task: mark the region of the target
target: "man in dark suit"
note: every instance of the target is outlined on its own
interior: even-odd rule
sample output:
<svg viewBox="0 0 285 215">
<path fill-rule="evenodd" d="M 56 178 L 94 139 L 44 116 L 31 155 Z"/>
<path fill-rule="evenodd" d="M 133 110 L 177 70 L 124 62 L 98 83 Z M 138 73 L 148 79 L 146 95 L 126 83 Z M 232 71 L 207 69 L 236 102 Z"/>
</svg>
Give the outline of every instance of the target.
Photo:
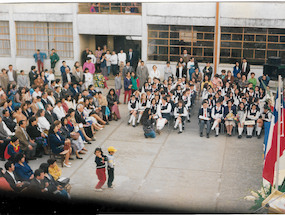
<svg viewBox="0 0 285 215">
<path fill-rule="evenodd" d="M 80 87 L 78 87 L 77 83 L 73 83 L 73 85 L 74 86 L 70 87 L 70 92 L 71 90 L 73 96 L 74 98 L 77 94 L 81 93 Z"/>
<path fill-rule="evenodd" d="M 178 78 L 187 77 L 187 71 L 186 67 L 184 67 L 181 63 L 180 61 L 178 64 L 178 66 L 176 70 L 176 74 L 177 80 Z"/>
<path fill-rule="evenodd" d="M 244 75 L 245 75 L 247 80 L 248 76 L 248 75 L 250 71 L 250 65 L 247 61 L 246 58 L 243 58 L 242 63 L 240 65 L 241 76 Z"/>
<path fill-rule="evenodd" d="M 46 107 L 45 117 L 49 122 L 51 126 L 53 124 L 56 119 L 57 121 L 57 117 L 55 113 L 53 113 L 53 108 L 51 104 L 47 104 Z"/>
<path fill-rule="evenodd" d="M 17 124 L 17 123 L 13 121 L 13 120 L 10 116 L 10 114 L 8 110 L 3 110 L 3 117 L 2 119 L 11 132 L 15 132 L 15 128 Z"/>
<path fill-rule="evenodd" d="M 45 184 L 43 180 L 44 180 L 44 171 L 41 169 L 37 169 L 36 171 L 35 169 L 34 176 L 35 177 L 31 180 L 30 184 L 29 189 L 34 192 L 41 192 L 43 193 L 48 191 L 48 189 L 47 189 Z"/>
<path fill-rule="evenodd" d="M 82 124 L 85 132 L 88 137 L 93 139 L 95 140 L 95 138 L 93 136 L 92 129 L 91 131 L 91 126 L 86 122 L 84 117 L 83 114 L 83 108 L 84 108 L 82 104 L 79 104 L 77 107 L 77 109 L 75 113 L 75 119 L 77 123 Z"/>
<path fill-rule="evenodd" d="M 87 48 L 82 52 L 81 57 L 81 59 L 82 67 L 83 65 L 86 61 L 87 57 L 89 53 L 89 48 Z"/>
<path fill-rule="evenodd" d="M 54 97 L 56 100 L 60 99 L 61 94 L 60 93 L 60 87 L 58 86 L 55 87 Z"/>
<path fill-rule="evenodd" d="M 60 98 L 66 98 L 67 95 L 71 95 L 72 97 L 73 94 L 69 88 L 69 84 L 67 83 L 65 83 L 63 88 L 62 89 L 60 94 Z"/>
<path fill-rule="evenodd" d="M 130 48 L 127 54 L 127 61 L 129 61 L 131 66 L 134 67 L 136 66 L 135 63 L 137 61 L 137 57 L 135 53 L 134 53 L 132 48 Z"/>
<path fill-rule="evenodd" d="M 210 128 L 211 113 L 211 109 L 209 108 L 208 107 L 208 103 L 205 99 L 202 103 L 202 108 L 199 109 L 199 117 L 200 133 L 200 137 L 203 137 L 203 132 L 205 124 L 207 125 L 207 138 L 209 138 L 210 130 L 211 126 Z"/>
<path fill-rule="evenodd" d="M 11 161 L 7 161 L 5 164 L 5 167 L 6 171 L 4 175 L 5 178 L 10 185 L 12 189 L 16 192 L 21 192 L 25 187 L 29 186 L 30 183 L 28 182 L 21 182 L 17 176 L 14 171 L 15 170 L 15 166 L 14 165 Z"/>
<path fill-rule="evenodd" d="M 37 79 L 38 75 L 37 71 L 36 73 L 36 68 L 37 67 L 33 66 L 32 65 L 31 70 L 29 73 L 30 85 L 31 87 L 34 83 L 34 80 Z"/>
<path fill-rule="evenodd" d="M 47 104 L 51 104 L 51 103 L 47 98 L 48 95 L 47 92 L 43 92 L 42 95 L 41 101 L 44 107 L 46 107 Z"/>
</svg>

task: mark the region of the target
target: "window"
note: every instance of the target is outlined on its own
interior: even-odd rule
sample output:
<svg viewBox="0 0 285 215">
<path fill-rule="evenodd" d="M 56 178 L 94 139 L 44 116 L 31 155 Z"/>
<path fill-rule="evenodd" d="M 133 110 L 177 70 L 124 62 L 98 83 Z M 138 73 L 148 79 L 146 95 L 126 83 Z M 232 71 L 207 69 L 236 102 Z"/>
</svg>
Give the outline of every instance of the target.
<svg viewBox="0 0 285 215">
<path fill-rule="evenodd" d="M 72 23 L 57 23 L 35 22 L 16 22 L 16 29 L 17 51 L 17 56 L 31 57 L 35 52 L 38 48 L 39 49 L 47 54 L 48 54 L 52 48 L 55 48 L 59 56 L 63 58 L 73 58 L 73 32 Z"/>
<path fill-rule="evenodd" d="M 7 21 L 0 21 L 0 55 L 3 56 L 7 55 L 8 57 L 10 54 L 10 39 L 9 26 L 9 22 Z"/>
<path fill-rule="evenodd" d="M 256 28 L 251 28 L 221 27 L 221 42 L 220 63 L 234 63 L 236 60 L 241 61 L 243 57 L 247 58 L 250 63 L 254 65 L 263 65 L 266 61 L 267 58 L 273 56 L 280 57 L 284 56 L 282 51 L 285 51 L 285 29 L 278 29 Z M 285 59 L 283 57 L 283 63 L 285 63 Z"/>
<path fill-rule="evenodd" d="M 182 26 L 160 25 L 148 25 L 148 60 L 169 61 L 178 61 L 179 57 L 182 53 L 185 48 L 189 54 L 194 57 L 200 62 L 213 61 L 214 34 L 214 27 L 202 26 Z"/>
<path fill-rule="evenodd" d="M 141 13 L 141 3 L 137 2 L 133 3 L 129 2 L 119 3 L 111 3 L 101 2 L 99 3 L 79 3 L 79 5 L 78 12 L 81 13 L 85 14 L 89 13 L 94 14 L 121 14 L 140 15 Z"/>
</svg>

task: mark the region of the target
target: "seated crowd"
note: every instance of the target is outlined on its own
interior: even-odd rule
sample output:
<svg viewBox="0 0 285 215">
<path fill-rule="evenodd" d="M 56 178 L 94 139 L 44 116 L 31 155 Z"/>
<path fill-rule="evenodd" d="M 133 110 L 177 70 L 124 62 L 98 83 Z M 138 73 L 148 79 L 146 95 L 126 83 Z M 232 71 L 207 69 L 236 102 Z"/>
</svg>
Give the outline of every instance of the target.
<svg viewBox="0 0 285 215">
<path fill-rule="evenodd" d="M 0 189 L 6 191 L 10 192 L 23 193 L 29 194 L 40 193 L 48 195 L 51 197 L 59 197 L 67 199 L 70 199 L 70 193 L 71 187 L 69 183 L 69 178 L 61 177 L 61 169 L 56 165 L 56 160 L 52 159 L 48 159 L 46 163 L 40 164 L 39 168 L 34 171 L 31 168 L 27 163 L 25 154 L 19 152 L 15 157 L 14 162 L 8 160 L 5 164 L 5 171 L 0 167 Z M 15 137 L 13 137 L 11 141 L 18 145 L 19 140 Z"/>
<path fill-rule="evenodd" d="M 118 97 L 114 89 L 110 89 L 109 93 L 107 97 L 103 95 L 99 88 L 95 88 L 92 74 L 90 80 L 87 84 L 81 69 L 79 70 L 80 65 L 76 61 L 73 74 L 67 69 L 61 69 L 62 73 L 62 80 L 56 79 L 52 71 L 38 72 L 35 66 L 32 66 L 28 76 L 25 76 L 23 71 L 20 72 L 21 76 L 28 77 L 27 82 L 23 82 L 22 77 L 15 77 L 12 81 L 8 81 L 6 85 L 0 86 L 0 159 L 13 162 L 17 154 L 22 153 L 25 155 L 27 160 L 34 160 L 38 157 L 49 154 L 60 155 L 64 155 L 64 167 L 71 167 L 71 161 L 73 153 L 77 159 L 82 159 L 81 154 L 85 154 L 87 150 L 84 144 L 91 144 L 91 141 L 96 141 L 95 133 L 103 129 L 112 120 L 116 120 L 120 119 L 118 104 Z M 6 70 L 2 68 L 1 80 L 8 75 Z M 18 143 L 12 142 L 12 138 L 17 138 Z M 62 65 L 68 67 L 64 60 Z M 88 68 L 85 68 L 85 73 L 88 73 Z"/>
</svg>

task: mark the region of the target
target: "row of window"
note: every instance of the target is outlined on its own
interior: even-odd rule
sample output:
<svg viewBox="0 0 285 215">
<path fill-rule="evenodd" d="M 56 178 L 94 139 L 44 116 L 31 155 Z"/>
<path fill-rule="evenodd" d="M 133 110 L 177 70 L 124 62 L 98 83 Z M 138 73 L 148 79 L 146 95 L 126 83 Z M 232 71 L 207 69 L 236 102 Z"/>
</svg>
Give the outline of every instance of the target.
<svg viewBox="0 0 285 215">
<path fill-rule="evenodd" d="M 61 57 L 66 58 L 73 58 L 73 32 L 72 23 L 62 23 L 40 22 L 16 22 L 16 44 L 17 56 L 26 57 L 30 57 L 34 54 L 37 49 L 40 49 L 42 52 L 49 53 L 52 48 L 55 48 L 57 52 Z M 9 21 L 0 21 L 0 55 L 10 55 L 10 49 L 9 26 Z"/>
<path fill-rule="evenodd" d="M 214 26 L 182 26 L 160 25 L 148 25 L 148 60 L 173 61 L 177 61 L 184 49 L 185 49 L 200 62 L 213 62 L 214 38 Z M 232 27 L 221 27 L 220 61 L 220 63 L 233 63 L 236 61 L 240 61 L 244 57 L 248 59 L 253 65 L 261 65 L 265 63 L 267 58 L 272 56 L 277 57 L 281 57 L 285 64 L 285 29 L 254 28 Z"/>
</svg>

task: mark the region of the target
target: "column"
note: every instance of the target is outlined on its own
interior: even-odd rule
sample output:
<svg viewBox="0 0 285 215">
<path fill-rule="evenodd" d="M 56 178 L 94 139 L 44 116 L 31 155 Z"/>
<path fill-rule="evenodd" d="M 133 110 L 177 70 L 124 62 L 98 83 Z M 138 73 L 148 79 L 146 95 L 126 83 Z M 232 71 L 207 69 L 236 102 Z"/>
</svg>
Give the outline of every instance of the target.
<svg viewBox="0 0 285 215">
<path fill-rule="evenodd" d="M 148 43 L 147 39 L 148 35 L 147 28 L 147 10 L 146 12 L 147 7 L 147 3 L 142 3 L 142 32 L 141 30 L 142 34 L 141 49 L 141 55 L 143 62 L 144 60 L 146 65 L 147 59 L 147 49 Z"/>
<path fill-rule="evenodd" d="M 10 39 L 10 44 L 12 65 L 14 66 L 14 69 L 19 69 L 17 68 L 16 67 L 16 28 L 14 19 L 13 14 L 13 5 L 10 5 L 9 12 L 9 23 Z"/>
<path fill-rule="evenodd" d="M 80 45 L 79 41 L 78 26 L 77 11 L 78 13 L 78 3 L 74 3 L 73 6 L 73 47 L 74 57 L 74 61 L 80 61 Z"/>
<path fill-rule="evenodd" d="M 215 32 L 214 49 L 214 74 L 215 74 L 219 71 L 219 67 L 220 45 L 220 36 L 221 38 L 220 29 L 221 31 L 220 26 L 220 3 L 218 2 L 216 2 L 216 15 Z"/>
</svg>

